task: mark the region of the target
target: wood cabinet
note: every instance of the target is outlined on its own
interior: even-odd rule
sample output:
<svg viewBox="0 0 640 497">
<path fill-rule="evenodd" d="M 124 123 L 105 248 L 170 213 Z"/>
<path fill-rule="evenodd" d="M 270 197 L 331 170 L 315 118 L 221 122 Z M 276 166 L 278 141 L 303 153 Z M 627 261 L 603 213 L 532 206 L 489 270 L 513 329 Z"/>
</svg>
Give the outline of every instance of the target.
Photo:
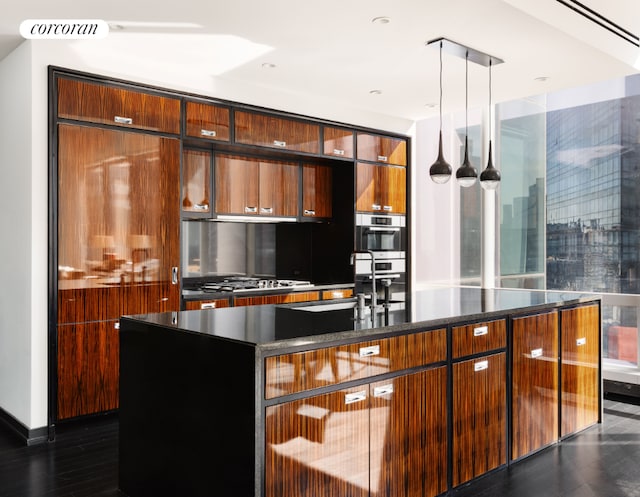
<svg viewBox="0 0 640 497">
<path fill-rule="evenodd" d="M 266 147 L 312 154 L 320 154 L 320 126 L 310 122 L 271 115 L 238 110 L 234 110 L 234 117 L 235 143 Z"/>
<path fill-rule="evenodd" d="M 514 318 L 512 324 L 512 414 L 511 459 L 518 459 L 557 441 L 559 432 L 558 414 L 559 386 L 558 313 L 553 311 L 530 316 Z"/>
<path fill-rule="evenodd" d="M 322 293 L 322 300 L 327 300 L 340 299 L 352 297 L 354 292 L 353 288 L 345 288 L 343 289 L 324 290 Z"/>
<path fill-rule="evenodd" d="M 294 293 L 271 295 L 267 295 L 247 297 L 234 297 L 234 306 L 260 305 L 271 304 L 277 304 L 301 302 L 305 302 L 319 300 L 319 292 L 294 292 Z"/>
<path fill-rule="evenodd" d="M 308 218 L 330 218 L 332 215 L 332 168 L 329 166 L 310 164 L 302 164 L 302 216 Z"/>
<path fill-rule="evenodd" d="M 598 305 L 587 305 L 561 311 L 561 436 L 566 436 L 581 430 L 596 423 L 600 420 L 600 399 L 601 395 L 600 360 L 600 309 Z"/>
<path fill-rule="evenodd" d="M 452 357 L 455 359 L 470 355 L 489 352 L 493 350 L 505 348 L 507 343 L 506 328 L 506 320 L 502 319 L 500 320 L 470 324 L 462 326 L 456 326 L 452 328 Z"/>
<path fill-rule="evenodd" d="M 406 139 L 384 136 L 361 132 L 357 132 L 357 159 L 360 160 L 403 166 L 407 166 L 407 143 Z"/>
<path fill-rule="evenodd" d="M 453 440 L 453 452 L 452 483 L 454 487 L 507 463 L 507 421 L 506 398 L 506 353 L 499 353 L 459 362 L 453 364 L 453 407 L 452 418 Z"/>
<path fill-rule="evenodd" d="M 354 156 L 354 131 L 350 129 L 330 126 L 323 126 L 323 155 L 348 159 L 352 159 Z"/>
<path fill-rule="evenodd" d="M 356 167 L 356 211 L 364 212 L 406 213 L 406 167 L 386 166 L 357 162 Z"/>
<path fill-rule="evenodd" d="M 225 214 L 280 216 L 287 216 L 294 217 L 298 215 L 298 194 L 299 176 L 297 163 L 279 161 L 234 155 L 218 154 L 215 160 L 215 197 L 216 213 Z"/>
<path fill-rule="evenodd" d="M 208 140 L 230 142 L 230 111 L 229 107 L 207 103 L 191 101 L 186 101 L 185 106 L 185 132 L 187 136 L 201 138 Z"/>
<path fill-rule="evenodd" d="M 184 149 L 182 163 L 182 185 L 181 206 L 182 212 L 185 217 L 211 217 L 213 211 L 211 201 L 212 179 L 211 175 L 212 167 L 212 153 L 209 151 L 189 149 Z"/>
<path fill-rule="evenodd" d="M 81 80 L 57 78 L 57 103 L 58 117 L 68 119 L 135 128 L 174 134 L 180 134 L 180 99 L 136 90 L 132 88 L 116 86 Z"/>
</svg>

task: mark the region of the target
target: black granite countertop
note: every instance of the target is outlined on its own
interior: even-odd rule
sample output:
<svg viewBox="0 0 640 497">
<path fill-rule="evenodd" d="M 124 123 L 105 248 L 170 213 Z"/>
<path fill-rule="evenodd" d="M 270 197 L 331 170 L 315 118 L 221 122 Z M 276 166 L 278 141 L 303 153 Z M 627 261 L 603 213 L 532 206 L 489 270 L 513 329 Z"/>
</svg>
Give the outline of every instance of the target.
<svg viewBox="0 0 640 497">
<path fill-rule="evenodd" d="M 407 302 L 392 304 L 390 308 L 379 307 L 373 318 L 368 308 L 363 320 L 358 319 L 353 300 L 274 305 L 250 306 L 141 315 L 126 317 L 133 319 L 186 332 L 204 334 L 253 345 L 265 351 L 289 348 L 319 346 L 332 341 L 361 338 L 367 336 L 442 326 L 453 322 L 482 320 L 514 313 L 565 306 L 600 299 L 597 295 L 568 292 L 513 290 L 499 289 L 490 290 L 467 287 L 447 287 L 430 289 L 413 292 Z"/>
</svg>

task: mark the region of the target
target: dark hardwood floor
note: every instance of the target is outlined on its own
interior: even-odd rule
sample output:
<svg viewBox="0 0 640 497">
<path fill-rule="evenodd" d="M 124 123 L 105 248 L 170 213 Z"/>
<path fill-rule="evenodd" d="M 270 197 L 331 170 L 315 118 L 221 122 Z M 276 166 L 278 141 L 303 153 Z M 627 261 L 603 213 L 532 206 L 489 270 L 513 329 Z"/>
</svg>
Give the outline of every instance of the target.
<svg viewBox="0 0 640 497">
<path fill-rule="evenodd" d="M 483 477 L 453 492 L 456 497 L 489 497 L 502 496 L 525 497 L 640 497 L 640 477 L 638 469 L 640 458 L 640 406 L 609 399 L 604 402 L 604 422 L 516 464 Z M 0 425 L 0 497 L 122 497 L 117 488 L 118 420 L 112 415 L 86 421 L 59 426 L 55 442 L 27 447 L 2 425 Z"/>
</svg>

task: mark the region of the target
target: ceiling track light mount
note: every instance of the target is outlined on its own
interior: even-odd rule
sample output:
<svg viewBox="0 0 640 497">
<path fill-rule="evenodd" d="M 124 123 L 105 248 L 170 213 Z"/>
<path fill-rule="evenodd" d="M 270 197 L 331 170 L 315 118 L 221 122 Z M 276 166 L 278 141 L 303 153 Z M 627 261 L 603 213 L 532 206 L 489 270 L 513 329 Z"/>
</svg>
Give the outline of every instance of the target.
<svg viewBox="0 0 640 497">
<path fill-rule="evenodd" d="M 493 66 L 503 63 L 504 60 L 447 39 L 442 37 L 425 42 L 425 46 L 431 46 L 438 49 L 442 47 L 443 52 L 465 59 L 488 68 L 490 64 Z"/>
</svg>

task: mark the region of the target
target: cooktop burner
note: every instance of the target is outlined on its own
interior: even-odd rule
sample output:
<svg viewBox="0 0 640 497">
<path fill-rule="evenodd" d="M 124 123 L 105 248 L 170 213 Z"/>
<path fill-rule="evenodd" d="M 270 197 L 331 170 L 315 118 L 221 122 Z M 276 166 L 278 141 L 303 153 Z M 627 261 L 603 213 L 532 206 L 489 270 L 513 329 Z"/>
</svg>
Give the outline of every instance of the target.
<svg viewBox="0 0 640 497">
<path fill-rule="evenodd" d="M 306 287 L 312 286 L 311 282 L 307 281 L 293 280 L 265 279 L 250 277 L 230 277 L 220 281 L 206 283 L 201 286 L 201 290 L 207 292 L 236 292 L 277 288 Z"/>
</svg>

